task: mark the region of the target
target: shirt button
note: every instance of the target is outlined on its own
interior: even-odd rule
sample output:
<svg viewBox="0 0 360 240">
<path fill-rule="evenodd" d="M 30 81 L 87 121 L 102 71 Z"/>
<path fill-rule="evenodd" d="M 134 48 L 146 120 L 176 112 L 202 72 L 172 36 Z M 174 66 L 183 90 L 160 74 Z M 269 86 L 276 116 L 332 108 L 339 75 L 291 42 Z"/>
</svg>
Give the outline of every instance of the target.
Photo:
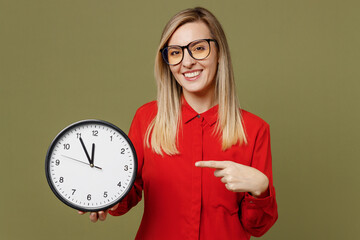
<svg viewBox="0 0 360 240">
<path fill-rule="evenodd" d="M 199 118 L 202 116 L 198 115 L 196 116 Z"/>
</svg>

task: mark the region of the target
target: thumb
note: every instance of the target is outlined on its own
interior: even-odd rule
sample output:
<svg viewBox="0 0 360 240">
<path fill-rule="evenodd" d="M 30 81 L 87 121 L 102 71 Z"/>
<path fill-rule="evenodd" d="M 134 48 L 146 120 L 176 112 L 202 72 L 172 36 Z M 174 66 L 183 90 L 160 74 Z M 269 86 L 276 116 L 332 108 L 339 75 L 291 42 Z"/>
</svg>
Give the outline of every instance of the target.
<svg viewBox="0 0 360 240">
<path fill-rule="evenodd" d="M 78 213 L 78 214 L 82 215 L 86 213 L 87 212 L 84 212 L 79 210 Z"/>
<path fill-rule="evenodd" d="M 109 209 L 112 211 L 114 211 L 118 208 L 119 204 L 120 203 L 118 203 Z"/>
</svg>

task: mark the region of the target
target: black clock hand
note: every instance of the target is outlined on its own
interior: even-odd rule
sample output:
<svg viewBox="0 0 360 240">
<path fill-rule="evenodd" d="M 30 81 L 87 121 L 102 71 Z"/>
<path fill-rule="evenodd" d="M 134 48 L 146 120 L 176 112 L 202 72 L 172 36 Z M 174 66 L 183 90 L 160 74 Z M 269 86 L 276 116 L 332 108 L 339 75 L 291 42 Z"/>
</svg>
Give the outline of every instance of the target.
<svg viewBox="0 0 360 240">
<path fill-rule="evenodd" d="M 83 141 L 81 137 L 79 138 L 82 146 L 85 152 L 89 162 L 89 163 L 92 168 L 93 165 L 89 155 L 87 151 Z"/>
<path fill-rule="evenodd" d="M 72 160 L 79 162 L 84 164 L 89 165 L 88 163 L 84 162 L 74 158 L 68 156 L 62 155 L 60 156 L 65 157 Z M 94 167 L 99 169 L 102 170 L 102 168 L 97 166 L 94 166 Z"/>
<path fill-rule="evenodd" d="M 94 164 L 94 155 L 95 149 L 95 145 L 93 142 L 92 147 L 92 151 L 91 164 Z"/>
</svg>

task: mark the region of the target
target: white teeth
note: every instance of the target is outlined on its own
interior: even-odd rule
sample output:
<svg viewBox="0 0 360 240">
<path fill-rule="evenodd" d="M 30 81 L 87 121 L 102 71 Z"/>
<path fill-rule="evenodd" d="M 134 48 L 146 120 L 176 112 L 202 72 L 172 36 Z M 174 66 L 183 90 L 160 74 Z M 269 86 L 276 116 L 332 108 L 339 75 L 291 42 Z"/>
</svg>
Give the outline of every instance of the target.
<svg viewBox="0 0 360 240">
<path fill-rule="evenodd" d="M 200 74 L 200 71 L 195 71 L 197 72 L 185 73 L 184 75 L 185 77 L 190 78 L 197 76 Z"/>
</svg>

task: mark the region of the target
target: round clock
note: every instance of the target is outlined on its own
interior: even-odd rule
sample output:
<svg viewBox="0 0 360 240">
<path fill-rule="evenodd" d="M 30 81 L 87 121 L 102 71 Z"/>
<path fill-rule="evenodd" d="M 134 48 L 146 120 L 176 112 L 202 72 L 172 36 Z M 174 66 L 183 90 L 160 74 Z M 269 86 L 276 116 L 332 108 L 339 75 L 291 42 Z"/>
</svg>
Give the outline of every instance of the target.
<svg viewBox="0 0 360 240">
<path fill-rule="evenodd" d="M 52 142 L 46 155 L 45 168 L 47 180 L 53 192 L 62 202 L 75 209 L 87 212 L 90 211 L 98 211 L 108 209 L 123 199 L 130 190 L 135 180 L 137 169 L 137 159 L 135 150 L 130 140 L 124 132 L 113 124 L 100 120 L 84 120 L 72 124 L 61 131 Z"/>
</svg>

